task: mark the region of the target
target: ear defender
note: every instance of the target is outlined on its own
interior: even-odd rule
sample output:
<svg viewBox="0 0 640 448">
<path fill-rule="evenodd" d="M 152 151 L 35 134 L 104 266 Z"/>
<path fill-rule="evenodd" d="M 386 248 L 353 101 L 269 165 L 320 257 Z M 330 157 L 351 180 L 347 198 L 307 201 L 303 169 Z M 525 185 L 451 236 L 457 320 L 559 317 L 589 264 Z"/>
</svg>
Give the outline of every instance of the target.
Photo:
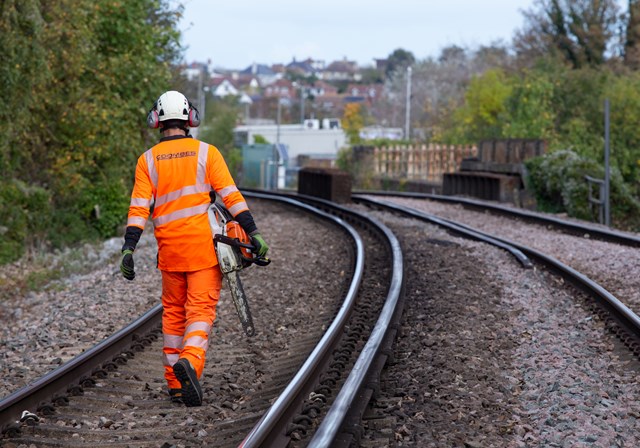
<svg viewBox="0 0 640 448">
<path fill-rule="evenodd" d="M 200 119 L 198 110 L 189 102 L 189 104 L 188 123 L 189 127 L 198 127 L 200 124 Z"/>
<path fill-rule="evenodd" d="M 155 102 L 151 109 L 149 111 L 147 118 L 147 124 L 149 128 L 153 129 L 157 129 L 159 126 L 159 117 L 158 113 L 156 109 L 157 107 L 157 102 Z"/>
</svg>

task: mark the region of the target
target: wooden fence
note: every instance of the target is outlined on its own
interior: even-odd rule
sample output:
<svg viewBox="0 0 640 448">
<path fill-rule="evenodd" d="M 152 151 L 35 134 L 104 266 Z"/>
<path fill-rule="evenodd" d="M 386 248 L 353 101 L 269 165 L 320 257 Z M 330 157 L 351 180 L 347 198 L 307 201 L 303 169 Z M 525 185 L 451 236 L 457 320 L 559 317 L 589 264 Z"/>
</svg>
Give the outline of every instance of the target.
<svg viewBox="0 0 640 448">
<path fill-rule="evenodd" d="M 380 147 L 374 148 L 374 171 L 377 176 L 397 179 L 420 180 L 435 182 L 441 182 L 444 173 L 450 173 L 458 170 L 463 159 L 477 156 L 477 146 L 456 146 L 433 144 L 423 145 Z"/>
</svg>

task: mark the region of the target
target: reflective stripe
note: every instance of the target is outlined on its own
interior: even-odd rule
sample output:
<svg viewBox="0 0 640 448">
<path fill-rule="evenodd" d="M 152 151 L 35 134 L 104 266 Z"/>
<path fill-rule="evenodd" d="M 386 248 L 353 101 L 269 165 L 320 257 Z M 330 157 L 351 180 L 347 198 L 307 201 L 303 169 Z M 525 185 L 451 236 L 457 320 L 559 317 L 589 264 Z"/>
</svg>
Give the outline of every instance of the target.
<svg viewBox="0 0 640 448">
<path fill-rule="evenodd" d="M 198 155 L 198 161 L 196 181 L 197 184 L 204 184 L 205 182 L 206 169 L 208 154 L 209 145 L 204 142 L 200 142 L 199 150 Z"/>
<path fill-rule="evenodd" d="M 147 219 L 146 218 L 138 217 L 129 217 L 127 222 L 127 226 L 137 225 L 140 226 L 144 227 L 146 223 Z"/>
<path fill-rule="evenodd" d="M 149 208 L 151 204 L 151 200 L 150 199 L 140 198 L 131 198 L 130 206 L 139 206 Z"/>
<path fill-rule="evenodd" d="M 232 193 L 239 191 L 237 187 L 233 185 L 221 189 L 217 192 L 219 196 L 223 199 Z"/>
<path fill-rule="evenodd" d="M 188 335 L 193 332 L 198 331 L 202 331 L 206 333 L 207 334 L 210 332 L 211 326 L 205 322 L 194 322 L 187 326 L 187 327 L 185 331 L 185 335 Z"/>
<path fill-rule="evenodd" d="M 191 207 L 190 207 L 173 212 L 166 215 L 160 216 L 153 219 L 154 226 L 159 226 L 180 219 L 198 215 L 206 213 L 208 208 L 210 204 L 209 203 Z"/>
<path fill-rule="evenodd" d="M 201 336 L 192 336 L 185 341 L 185 347 L 189 346 L 190 347 L 198 347 L 206 351 L 208 347 L 208 338 L 205 338 Z"/>
<path fill-rule="evenodd" d="M 246 209 L 248 209 L 247 203 L 245 202 L 239 202 L 229 208 L 229 212 L 235 217 L 238 213 Z"/>
<path fill-rule="evenodd" d="M 156 190 L 158 183 L 158 174 L 155 165 L 152 149 L 148 149 L 144 154 L 145 158 L 147 162 L 148 173 L 153 185 L 154 190 Z"/>
<path fill-rule="evenodd" d="M 180 355 L 178 354 L 165 354 L 167 353 L 163 354 L 163 364 L 166 366 L 173 366 L 178 360 Z"/>
<path fill-rule="evenodd" d="M 164 347 L 175 348 L 182 348 L 183 335 L 179 335 L 163 334 L 163 339 Z"/>
<path fill-rule="evenodd" d="M 185 187 L 181 189 L 165 194 L 156 198 L 155 206 L 160 206 L 171 201 L 179 199 L 180 197 L 192 194 L 208 192 L 211 191 L 211 186 L 207 184 L 198 184 Z"/>
</svg>

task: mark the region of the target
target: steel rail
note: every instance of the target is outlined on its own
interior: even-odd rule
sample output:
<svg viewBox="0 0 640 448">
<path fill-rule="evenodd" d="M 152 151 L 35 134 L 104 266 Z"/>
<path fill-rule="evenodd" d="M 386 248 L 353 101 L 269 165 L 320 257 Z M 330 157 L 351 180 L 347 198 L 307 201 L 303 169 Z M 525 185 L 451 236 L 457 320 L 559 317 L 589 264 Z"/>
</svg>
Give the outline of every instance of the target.
<svg viewBox="0 0 640 448">
<path fill-rule="evenodd" d="M 501 248 L 512 254 L 521 264 L 525 268 L 532 268 L 532 263 L 526 255 L 514 245 L 506 243 L 498 238 L 459 223 L 430 214 L 386 201 L 369 199 L 361 196 L 353 196 L 353 200 L 360 203 L 371 206 L 375 206 L 391 210 L 412 216 L 412 217 L 438 225 L 468 238 L 481 241 Z"/>
<path fill-rule="evenodd" d="M 364 269 L 364 244 L 358 232 L 350 225 L 340 218 L 303 203 L 287 197 L 279 197 L 275 195 L 242 190 L 243 194 L 247 197 L 270 199 L 297 206 L 334 222 L 346 230 L 352 238 L 356 247 L 356 263 L 352 280 L 345 299 L 332 323 L 298 372 L 268 410 L 239 446 L 248 448 L 266 446 L 285 446 L 288 441 L 285 431 L 287 423 L 295 411 L 293 404 L 300 400 L 303 396 L 310 392 L 314 384 L 318 370 L 327 360 L 331 349 L 339 339 L 354 306 L 363 275 Z"/>
<path fill-rule="evenodd" d="M 313 204 L 318 207 L 334 210 L 347 215 L 356 216 L 361 220 L 366 222 L 380 232 L 391 251 L 393 259 L 392 279 L 382 311 L 365 345 L 344 384 L 308 446 L 319 447 L 331 447 L 341 433 L 346 432 L 344 427 L 349 417 L 362 412 L 370 395 L 363 391 L 376 368 L 382 369 L 386 360 L 386 354 L 382 353 L 384 345 L 390 346 L 395 335 L 397 323 L 401 316 L 403 305 L 404 271 L 403 258 L 401 247 L 395 235 L 383 224 L 374 218 L 324 199 L 310 196 L 288 193 L 283 193 L 284 196 L 293 197 Z"/>
<path fill-rule="evenodd" d="M 366 343 L 336 398 L 310 442 L 309 447 L 330 447 L 339 434 L 347 417 L 355 406 L 355 402 L 360 398 L 362 390 L 380 353 L 384 342 L 387 338 L 392 328 L 391 323 L 394 317 L 399 317 L 402 311 L 401 299 L 404 283 L 404 274 L 403 256 L 400 244 L 392 231 L 380 222 L 372 218 L 368 217 L 383 233 L 392 252 L 393 264 L 392 278 L 385 303 L 378 319 Z"/>
<path fill-rule="evenodd" d="M 391 196 L 421 199 L 426 199 L 435 201 L 456 204 L 460 204 L 469 208 L 481 210 L 489 210 L 496 213 L 509 216 L 514 216 L 530 222 L 547 225 L 552 225 L 560 228 L 569 233 L 582 236 L 588 234 L 590 237 L 602 240 L 636 247 L 640 247 L 640 237 L 635 236 L 619 231 L 611 229 L 606 229 L 586 224 L 573 222 L 550 216 L 541 215 L 528 210 L 514 208 L 467 198 L 421 193 L 373 191 L 360 191 L 354 192 L 353 199 L 360 198 L 364 195 L 377 196 Z"/>
<path fill-rule="evenodd" d="M 517 248 L 530 258 L 536 260 L 543 265 L 558 273 L 573 284 L 594 298 L 596 302 L 611 314 L 620 325 L 639 345 L 640 343 L 640 317 L 631 310 L 616 297 L 602 286 L 593 280 L 553 257 L 545 254 L 537 250 L 505 238 L 494 236 L 490 237 L 494 239 Z M 416 213 L 416 211 L 407 207 L 403 207 L 393 204 L 392 210 L 397 211 L 403 208 L 408 210 L 401 212 L 419 218 L 420 212 Z M 459 227 L 473 230 L 478 233 L 484 233 L 463 224 L 457 223 Z M 382 201 L 374 201 L 368 200 L 383 207 L 388 206 Z M 449 222 L 455 221 L 445 220 Z"/>
<path fill-rule="evenodd" d="M 35 413 L 40 405 L 57 396 L 66 394 L 70 387 L 81 383 L 95 372 L 97 366 L 110 362 L 117 356 L 130 348 L 142 339 L 141 335 L 145 335 L 159 325 L 162 312 L 162 305 L 158 304 L 133 322 L 85 352 L 74 358 L 32 383 L 9 395 L 0 401 L 0 426 L 4 432 L 17 422 L 24 411 Z"/>
</svg>

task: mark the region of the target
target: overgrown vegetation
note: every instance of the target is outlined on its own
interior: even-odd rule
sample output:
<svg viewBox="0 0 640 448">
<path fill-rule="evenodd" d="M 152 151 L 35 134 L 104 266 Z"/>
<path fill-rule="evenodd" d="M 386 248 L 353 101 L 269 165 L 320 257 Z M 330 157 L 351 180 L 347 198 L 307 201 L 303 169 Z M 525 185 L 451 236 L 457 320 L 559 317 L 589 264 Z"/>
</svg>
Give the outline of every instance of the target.
<svg viewBox="0 0 640 448">
<path fill-rule="evenodd" d="M 125 219 L 136 159 L 151 141 L 145 127 L 145 115 L 151 101 L 170 85 L 172 69 L 180 57 L 179 36 L 175 23 L 181 9 L 168 0 L 142 0 L 134 2 L 108 0 L 7 0 L 0 3 L 0 44 L 3 49 L 3 62 L 0 67 L 0 120 L 3 124 L 0 130 L 0 263 L 18 259 L 27 247 L 59 247 L 88 239 L 112 236 Z"/>
</svg>

